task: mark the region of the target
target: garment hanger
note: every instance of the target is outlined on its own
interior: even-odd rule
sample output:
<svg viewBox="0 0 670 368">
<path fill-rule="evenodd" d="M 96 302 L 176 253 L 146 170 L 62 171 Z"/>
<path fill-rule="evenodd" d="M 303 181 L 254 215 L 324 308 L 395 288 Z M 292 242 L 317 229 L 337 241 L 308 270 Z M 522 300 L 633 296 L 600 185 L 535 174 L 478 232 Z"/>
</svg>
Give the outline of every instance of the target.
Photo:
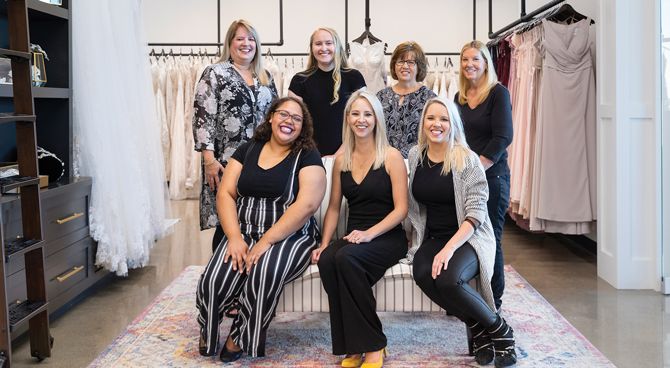
<svg viewBox="0 0 670 368">
<path fill-rule="evenodd" d="M 370 31 L 371 21 L 369 14 L 369 0 L 365 0 L 365 29 L 362 34 L 358 37 L 351 41 L 356 43 L 363 44 L 363 42 L 366 38 L 370 44 L 378 43 L 383 41 L 382 40 L 373 35 Z M 384 51 L 385 53 L 388 45 L 384 42 Z"/>
<path fill-rule="evenodd" d="M 559 7 L 547 14 L 545 17 L 547 20 L 558 23 L 571 24 L 576 22 L 587 18 L 588 17 L 578 12 L 568 3 L 564 3 Z M 590 25 L 595 23 L 592 19 Z"/>
</svg>

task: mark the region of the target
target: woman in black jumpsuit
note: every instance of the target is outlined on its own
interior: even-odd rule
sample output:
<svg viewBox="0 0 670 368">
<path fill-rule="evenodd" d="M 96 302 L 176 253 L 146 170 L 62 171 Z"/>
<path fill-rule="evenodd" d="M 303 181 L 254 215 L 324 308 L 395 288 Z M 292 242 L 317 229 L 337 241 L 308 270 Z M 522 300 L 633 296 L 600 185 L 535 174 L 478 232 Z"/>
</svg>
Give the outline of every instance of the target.
<svg viewBox="0 0 670 368">
<path fill-rule="evenodd" d="M 401 153 L 388 145 L 382 107 L 378 99 L 368 92 L 356 91 L 347 102 L 343 127 L 343 153 L 335 158 L 330 200 L 324 220 L 322 244 L 313 254 L 313 261 L 318 263 L 321 278 L 329 301 L 333 355 L 347 354 L 342 363 L 342 367 L 358 367 L 365 356 L 364 368 L 381 367 L 387 340 L 376 312 L 376 302 L 371 288 L 384 274 L 387 270 L 407 254 L 407 240 L 400 224 L 407 214 L 407 178 L 406 169 Z M 347 235 L 341 239 L 330 242 L 338 221 L 342 195 L 347 198 L 349 206 Z"/>
</svg>

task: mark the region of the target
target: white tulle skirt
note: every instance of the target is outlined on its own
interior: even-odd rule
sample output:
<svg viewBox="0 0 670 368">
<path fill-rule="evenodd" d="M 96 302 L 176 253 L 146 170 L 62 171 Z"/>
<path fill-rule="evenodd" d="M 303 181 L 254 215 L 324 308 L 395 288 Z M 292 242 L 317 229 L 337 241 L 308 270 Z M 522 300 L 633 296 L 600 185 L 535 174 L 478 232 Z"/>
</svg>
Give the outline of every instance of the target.
<svg viewBox="0 0 670 368">
<path fill-rule="evenodd" d="M 153 243 L 165 234 L 168 228 L 169 204 L 167 197 L 161 141 L 161 132 L 155 110 L 149 61 L 146 52 L 140 2 L 133 0 L 72 1 L 73 85 L 74 127 L 74 175 L 92 176 L 93 184 L 90 206 L 90 234 L 98 243 L 96 263 L 117 274 L 126 276 L 128 269 L 146 266 Z"/>
</svg>

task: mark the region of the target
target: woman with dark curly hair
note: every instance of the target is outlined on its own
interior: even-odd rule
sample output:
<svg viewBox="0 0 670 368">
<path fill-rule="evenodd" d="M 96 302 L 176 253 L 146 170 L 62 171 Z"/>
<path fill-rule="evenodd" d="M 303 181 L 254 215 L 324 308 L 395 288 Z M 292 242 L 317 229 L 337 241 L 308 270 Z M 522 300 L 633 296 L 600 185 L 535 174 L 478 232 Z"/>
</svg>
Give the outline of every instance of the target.
<svg viewBox="0 0 670 368">
<path fill-rule="evenodd" d="M 305 104 L 292 96 L 276 100 L 270 107 L 265 121 L 257 128 L 251 141 L 240 146 L 231 157 L 217 192 L 217 209 L 224 236 L 201 276 L 197 291 L 198 321 L 200 325 L 200 354 L 207 356 L 216 355 L 219 336 L 219 325 L 224 311 L 239 301 L 238 313 L 234 317 L 230 332 L 220 353 L 220 360 L 229 363 L 240 358 L 244 352 L 253 357 L 264 356 L 266 332 L 274 314 L 276 303 L 285 285 L 300 276 L 309 265 L 311 252 L 317 245 L 318 229 L 313 215 L 323 199 L 326 186 L 326 176 L 319 153 L 312 138 L 312 120 Z"/>
</svg>

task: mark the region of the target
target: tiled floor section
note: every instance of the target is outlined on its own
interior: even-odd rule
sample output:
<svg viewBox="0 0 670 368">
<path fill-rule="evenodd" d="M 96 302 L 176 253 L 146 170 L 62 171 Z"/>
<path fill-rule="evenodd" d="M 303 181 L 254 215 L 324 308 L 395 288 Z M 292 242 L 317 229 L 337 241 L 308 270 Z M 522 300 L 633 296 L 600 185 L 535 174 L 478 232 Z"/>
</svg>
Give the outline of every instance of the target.
<svg viewBox="0 0 670 368">
<path fill-rule="evenodd" d="M 525 278 L 571 323 L 618 367 L 655 368 L 670 368 L 670 298 L 652 291 L 618 291 L 597 277 L 595 256 L 579 249 L 569 247 L 550 236 L 529 234 L 509 224 L 504 232 L 505 262 L 510 264 Z M 142 269 L 131 271 L 127 278 L 118 278 L 86 299 L 51 324 L 52 334 L 56 339 L 52 357 L 40 363 L 38 367 L 86 367 L 186 266 L 206 263 L 211 253 L 211 231 L 199 232 L 197 222 L 198 201 L 172 202 L 174 215 L 181 218 L 172 235 L 159 241 L 153 250 L 150 265 Z M 12 367 L 35 367 L 36 360 L 30 358 L 28 339 L 20 339 L 14 343 Z"/>
</svg>

